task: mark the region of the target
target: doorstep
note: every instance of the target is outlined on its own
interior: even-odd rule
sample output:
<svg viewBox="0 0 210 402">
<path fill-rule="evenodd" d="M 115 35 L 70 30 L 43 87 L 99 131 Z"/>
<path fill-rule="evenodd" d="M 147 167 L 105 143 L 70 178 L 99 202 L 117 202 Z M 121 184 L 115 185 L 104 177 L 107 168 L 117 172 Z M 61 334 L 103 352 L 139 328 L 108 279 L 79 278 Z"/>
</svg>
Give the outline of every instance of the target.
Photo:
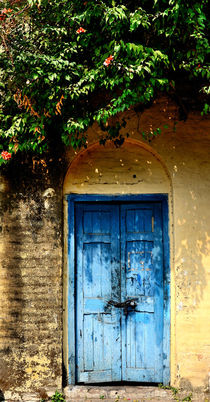
<svg viewBox="0 0 210 402">
<path fill-rule="evenodd" d="M 103 386 L 105 385 L 98 386 L 76 385 L 74 386 L 69 386 L 64 389 L 65 401 L 68 402 L 99 402 L 103 401 L 110 402 L 119 402 L 123 401 L 140 402 L 146 402 L 150 401 L 154 402 L 163 401 L 163 402 L 172 401 L 182 402 L 183 400 L 187 401 L 198 402 L 210 402 L 210 394 L 203 392 L 193 392 L 181 390 L 177 395 L 173 395 L 172 390 L 153 386 L 124 385 L 116 386 Z"/>
<path fill-rule="evenodd" d="M 167 390 L 156 387 L 148 386 L 131 386 L 127 385 L 123 386 L 86 386 L 77 385 L 73 386 L 66 387 L 64 391 L 65 397 L 67 402 L 84 401 L 88 402 L 93 401 L 93 402 L 110 401 L 114 401 L 118 402 L 123 401 L 134 401 L 138 402 L 149 401 L 173 401 L 174 399 L 170 390 Z"/>
</svg>

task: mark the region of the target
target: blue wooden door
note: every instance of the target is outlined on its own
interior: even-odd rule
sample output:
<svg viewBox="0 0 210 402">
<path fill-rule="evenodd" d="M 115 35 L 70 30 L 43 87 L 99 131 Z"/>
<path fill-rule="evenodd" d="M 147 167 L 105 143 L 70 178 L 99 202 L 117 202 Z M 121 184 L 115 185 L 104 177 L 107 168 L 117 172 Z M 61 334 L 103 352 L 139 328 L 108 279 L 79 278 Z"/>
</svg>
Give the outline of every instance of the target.
<svg viewBox="0 0 210 402">
<path fill-rule="evenodd" d="M 77 203 L 76 208 L 76 377 L 77 381 L 86 383 L 119 381 L 158 382 L 163 382 L 163 273 L 161 203 L 149 203 L 121 204 Z"/>
</svg>

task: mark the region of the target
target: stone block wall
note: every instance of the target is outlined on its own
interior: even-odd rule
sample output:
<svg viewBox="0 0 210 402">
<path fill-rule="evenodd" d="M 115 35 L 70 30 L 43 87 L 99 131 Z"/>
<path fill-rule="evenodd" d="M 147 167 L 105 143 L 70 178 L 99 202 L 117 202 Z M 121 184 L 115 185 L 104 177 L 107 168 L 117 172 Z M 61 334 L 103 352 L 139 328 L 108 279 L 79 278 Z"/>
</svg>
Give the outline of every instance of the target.
<svg viewBox="0 0 210 402">
<path fill-rule="evenodd" d="M 25 162 L 24 164 L 11 164 L 9 170 L 2 172 L 0 180 L 1 217 L 0 232 L 0 259 L 1 263 L 0 276 L 0 389 L 8 400 L 16 395 L 19 401 L 22 392 L 35 392 L 38 397 L 43 397 L 51 389 L 61 389 L 62 385 L 62 188 L 59 168 L 53 167 L 52 171 L 41 164 Z"/>
</svg>

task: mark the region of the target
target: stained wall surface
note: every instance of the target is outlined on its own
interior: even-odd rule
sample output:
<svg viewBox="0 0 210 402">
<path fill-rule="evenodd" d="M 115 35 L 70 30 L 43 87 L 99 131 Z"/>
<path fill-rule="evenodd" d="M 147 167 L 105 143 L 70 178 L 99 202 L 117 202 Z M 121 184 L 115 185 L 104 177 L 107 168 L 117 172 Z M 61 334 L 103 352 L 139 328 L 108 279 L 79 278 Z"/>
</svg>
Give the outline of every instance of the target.
<svg viewBox="0 0 210 402">
<path fill-rule="evenodd" d="M 41 400 L 50 392 L 54 393 L 56 389 L 61 389 L 62 383 L 62 207 L 62 190 L 60 178 L 51 172 L 45 167 L 32 166 L 26 162 L 22 165 L 20 161 L 20 166 L 10 167 L 8 171 L 0 175 L 0 210 L 1 214 L 0 235 L 0 391 L 0 400 L 11 401 L 15 400 L 20 402 L 23 394 L 26 401 Z"/>
<path fill-rule="evenodd" d="M 209 155 L 210 143 L 209 121 L 198 113 L 192 113 L 185 122 L 178 121 L 177 110 L 173 103 L 164 98 L 142 113 L 131 110 L 123 115 L 127 122 L 125 133 L 129 132 L 129 137 L 121 148 L 115 148 L 110 142 L 104 147 L 97 144 L 103 134 L 96 125 L 89 129 L 87 149 L 78 153 L 68 149 L 63 165 L 63 155 L 60 162 L 52 160 L 45 166 L 30 166 L 23 163 L 18 169 L 14 166 L 1 174 L 0 185 L 1 217 L 0 248 L 0 390 L 8 400 L 20 400 L 22 393 L 32 393 L 37 400 L 62 387 L 62 376 L 65 385 L 67 363 L 67 298 L 68 276 L 66 256 L 67 252 L 67 215 L 65 195 L 71 193 L 126 194 L 169 193 L 170 260 L 171 270 L 171 384 L 175 386 L 198 387 L 206 388 L 209 384 L 210 344 L 209 340 L 210 326 L 209 316 L 210 302 L 210 259 L 209 255 L 210 219 L 209 201 L 210 177 Z M 156 136 L 152 134 L 157 127 L 161 127 L 162 133 Z M 145 140 L 141 134 L 143 130 L 145 134 Z M 62 358 L 62 342 L 64 346 Z"/>
<path fill-rule="evenodd" d="M 170 258 L 171 274 L 171 384 L 175 386 L 183 386 L 190 389 L 198 387 L 209 387 L 210 346 L 209 342 L 210 324 L 209 316 L 210 306 L 210 258 L 209 254 L 210 224 L 209 196 L 210 190 L 210 166 L 209 161 L 210 139 L 209 122 L 198 114 L 191 115 L 187 122 L 176 122 L 176 111 L 170 102 L 162 100 L 139 116 L 132 111 L 127 113 L 127 130 L 130 135 L 121 148 L 117 148 L 109 142 L 104 148 L 96 143 L 102 134 L 96 126 L 89 131 L 89 146 L 86 151 L 81 152 L 77 155 L 69 154 L 70 166 L 64 182 L 64 194 L 74 193 L 87 194 L 136 194 L 167 193 L 169 197 Z M 152 136 L 153 130 L 159 126 L 163 132 L 158 136 Z M 140 134 L 141 129 L 150 141 L 143 140 Z M 64 334 L 66 326 L 66 320 L 64 320 Z M 165 124 L 169 127 L 164 129 Z"/>
</svg>

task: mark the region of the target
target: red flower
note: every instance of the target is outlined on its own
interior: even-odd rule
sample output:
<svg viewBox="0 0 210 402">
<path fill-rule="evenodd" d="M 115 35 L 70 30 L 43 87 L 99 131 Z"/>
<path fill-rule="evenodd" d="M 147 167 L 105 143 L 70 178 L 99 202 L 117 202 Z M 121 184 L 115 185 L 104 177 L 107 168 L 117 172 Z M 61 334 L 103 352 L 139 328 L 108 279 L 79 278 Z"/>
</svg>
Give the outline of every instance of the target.
<svg viewBox="0 0 210 402">
<path fill-rule="evenodd" d="M 11 153 L 10 153 L 6 151 L 2 151 L 1 154 L 2 158 L 5 160 L 9 160 L 11 157 Z"/>
<path fill-rule="evenodd" d="M 8 13 L 12 12 L 13 10 L 9 8 L 9 9 L 4 8 L 4 9 L 1 10 L 0 15 L 0 21 L 5 19 Z"/>
<path fill-rule="evenodd" d="M 78 33 L 78 34 L 86 32 L 86 30 L 81 27 L 78 29 L 77 29 L 76 33 Z"/>
<path fill-rule="evenodd" d="M 111 62 L 114 58 L 115 57 L 111 55 L 106 59 L 105 60 L 103 64 L 107 67 Z"/>
</svg>

